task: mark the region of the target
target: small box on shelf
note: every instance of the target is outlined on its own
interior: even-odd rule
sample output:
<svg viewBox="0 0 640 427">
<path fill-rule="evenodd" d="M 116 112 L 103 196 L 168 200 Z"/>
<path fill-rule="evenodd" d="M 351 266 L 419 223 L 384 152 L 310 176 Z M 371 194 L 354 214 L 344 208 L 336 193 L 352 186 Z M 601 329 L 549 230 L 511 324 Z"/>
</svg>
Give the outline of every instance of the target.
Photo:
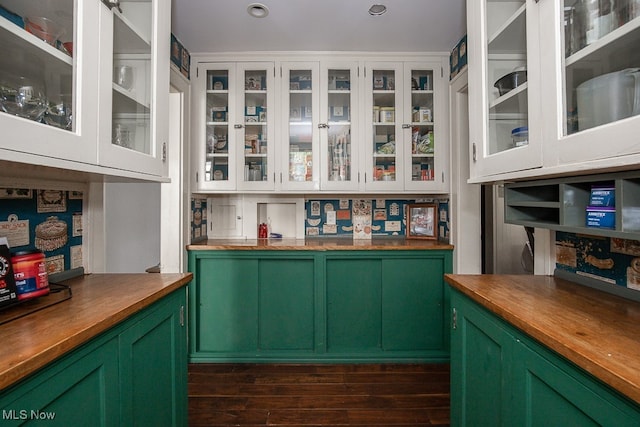
<svg viewBox="0 0 640 427">
<path fill-rule="evenodd" d="M 590 207 L 592 206 L 586 208 L 586 226 L 590 227 L 611 229 L 615 229 L 615 208 L 611 207 Z"/>
</svg>

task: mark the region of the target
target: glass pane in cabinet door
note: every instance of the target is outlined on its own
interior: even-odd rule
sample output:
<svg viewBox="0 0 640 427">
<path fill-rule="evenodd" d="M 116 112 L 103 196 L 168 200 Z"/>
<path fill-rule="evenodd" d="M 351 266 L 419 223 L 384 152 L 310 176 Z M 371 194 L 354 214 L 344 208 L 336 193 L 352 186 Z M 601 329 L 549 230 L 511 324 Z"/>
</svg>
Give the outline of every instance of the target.
<svg viewBox="0 0 640 427">
<path fill-rule="evenodd" d="M 244 83 L 244 127 L 245 131 L 244 138 L 244 181 L 263 181 L 267 179 L 268 173 L 267 154 L 268 156 L 267 131 L 267 78 L 265 70 L 245 70 Z"/>
<path fill-rule="evenodd" d="M 329 181 L 352 181 L 351 170 L 351 81 L 350 70 L 340 70 L 330 69 L 328 72 L 328 130 L 327 147 L 328 153 L 327 175 Z"/>
<path fill-rule="evenodd" d="M 312 106 L 312 70 L 290 70 L 289 131 L 289 181 L 297 182 L 312 181 L 313 177 L 313 154 L 312 145 L 313 139 Z"/>
<path fill-rule="evenodd" d="M 635 115 L 640 114 L 640 44 L 640 0 L 564 0 L 564 42 L 565 64 L 565 110 L 566 118 L 565 135 L 588 129 Z"/>
<path fill-rule="evenodd" d="M 151 83 L 152 79 L 152 18 L 153 14 L 151 1 L 142 1 L 138 2 L 121 2 L 122 13 L 114 10 L 113 70 L 112 109 L 113 118 L 112 143 L 127 148 L 146 154 L 153 154 L 153 148 L 151 142 L 151 101 L 153 96 Z"/>
<path fill-rule="evenodd" d="M 411 156 L 412 171 L 411 176 L 411 181 L 432 181 L 434 177 L 434 118 L 433 113 L 434 109 L 433 76 L 433 70 L 412 70 L 411 75 L 411 100 L 412 116 L 411 121 L 412 125 Z"/>
<path fill-rule="evenodd" d="M 395 128 L 396 117 L 395 92 L 395 72 L 392 70 L 374 70 L 372 83 L 373 85 L 373 160 L 374 169 L 372 172 L 374 181 L 396 181 L 396 151 Z"/>
<path fill-rule="evenodd" d="M 206 148 L 205 181 L 226 181 L 230 179 L 229 174 L 229 126 L 228 117 L 229 95 L 228 83 L 229 81 L 229 74 L 228 70 L 208 70 L 206 83 L 207 87 L 206 92 L 206 107 L 205 111 L 206 117 Z"/>
<path fill-rule="evenodd" d="M 75 9 L 73 0 L 60 0 L 43 3 L 39 2 L 25 2 L 21 0 L 0 0 L 0 43 L 2 47 L 0 58 L 0 112 L 5 113 L 69 131 L 75 131 L 73 112 L 75 101 L 75 94 L 73 78 L 74 70 L 72 55 L 73 50 Z"/>
<path fill-rule="evenodd" d="M 488 109 L 489 113 L 487 154 L 494 154 L 528 144 L 528 138 L 522 136 L 528 135 L 528 98 L 527 65 L 526 14 L 526 1 L 487 1 L 487 22 L 488 60 L 487 65 Z"/>
</svg>

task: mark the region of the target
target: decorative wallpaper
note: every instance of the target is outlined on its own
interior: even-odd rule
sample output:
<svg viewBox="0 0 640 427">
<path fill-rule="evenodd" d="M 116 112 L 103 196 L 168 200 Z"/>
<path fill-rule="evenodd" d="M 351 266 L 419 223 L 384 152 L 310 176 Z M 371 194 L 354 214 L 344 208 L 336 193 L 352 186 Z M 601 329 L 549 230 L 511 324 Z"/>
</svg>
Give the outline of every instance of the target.
<svg viewBox="0 0 640 427">
<path fill-rule="evenodd" d="M 618 238 L 601 237 L 580 235 L 563 232 L 556 232 L 556 268 L 577 274 L 594 278 L 605 282 L 640 291 L 640 241 L 622 239 Z"/>
<path fill-rule="evenodd" d="M 305 236 L 352 236 L 356 238 L 366 238 L 369 231 L 371 236 L 381 236 L 406 235 L 406 226 L 405 209 L 408 204 L 419 203 L 435 203 L 438 207 L 438 239 L 449 241 L 449 219 L 448 200 L 442 199 L 399 200 L 395 199 L 343 199 L 321 200 L 310 199 L 305 201 Z"/>
<path fill-rule="evenodd" d="M 191 198 L 191 217 L 190 221 L 191 225 L 190 227 L 191 233 L 191 244 L 203 240 L 207 240 L 207 198 Z"/>
<path fill-rule="evenodd" d="M 7 237 L 12 253 L 17 251 L 39 249 L 44 253 L 48 272 L 50 274 L 81 267 L 83 263 L 82 246 L 82 230 L 83 193 L 63 190 L 50 190 L 7 188 L 0 188 L 0 236 Z"/>
</svg>

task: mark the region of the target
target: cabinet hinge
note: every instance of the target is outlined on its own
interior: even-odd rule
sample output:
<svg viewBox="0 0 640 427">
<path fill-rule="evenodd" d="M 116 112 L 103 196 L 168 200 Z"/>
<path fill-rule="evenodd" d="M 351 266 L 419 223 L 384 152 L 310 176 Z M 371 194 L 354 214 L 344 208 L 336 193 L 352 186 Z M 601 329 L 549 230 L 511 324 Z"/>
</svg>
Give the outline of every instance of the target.
<svg viewBox="0 0 640 427">
<path fill-rule="evenodd" d="M 453 308 L 452 311 L 452 329 L 457 329 L 457 312 L 456 308 Z"/>
<path fill-rule="evenodd" d="M 165 141 L 162 146 L 162 161 L 165 162 L 166 162 L 167 158 L 167 144 Z"/>
<path fill-rule="evenodd" d="M 445 180 L 445 174 L 443 170 L 442 172 L 442 181 L 444 184 Z"/>
<path fill-rule="evenodd" d="M 199 174 L 196 170 L 195 179 L 196 183 L 199 182 Z"/>
<path fill-rule="evenodd" d="M 441 78 L 445 77 L 444 76 L 443 66 L 442 68 L 441 66 Z"/>
<path fill-rule="evenodd" d="M 184 306 L 181 306 L 180 309 L 180 326 L 184 327 L 185 326 L 184 311 Z"/>
<path fill-rule="evenodd" d="M 477 160 L 477 148 L 475 143 L 472 143 L 472 158 L 473 162 L 476 162 Z"/>
</svg>

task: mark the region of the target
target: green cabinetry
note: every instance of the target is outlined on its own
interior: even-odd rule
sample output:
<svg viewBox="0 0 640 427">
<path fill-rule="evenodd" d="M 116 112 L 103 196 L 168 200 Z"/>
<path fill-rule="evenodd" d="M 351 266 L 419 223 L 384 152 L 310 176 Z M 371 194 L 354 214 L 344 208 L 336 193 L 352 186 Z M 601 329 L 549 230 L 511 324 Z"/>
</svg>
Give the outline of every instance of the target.
<svg viewBox="0 0 640 427">
<path fill-rule="evenodd" d="M 538 343 L 457 291 L 451 290 L 452 321 L 451 342 L 451 426 L 491 427 L 502 426 L 637 426 L 640 418 L 640 407 L 619 394 L 587 373 Z"/>
<path fill-rule="evenodd" d="M 410 361 L 447 361 L 449 356 L 448 345 L 447 296 L 443 275 L 451 270 L 451 251 L 445 250 L 339 250 L 335 251 L 289 250 L 204 250 L 189 252 L 189 269 L 195 276 L 190 285 L 190 360 L 194 362 L 251 361 Z"/>
<path fill-rule="evenodd" d="M 128 425 L 187 426 L 187 384 L 186 333 L 183 318 L 186 296 L 184 287 L 104 333 L 19 383 L 0 393 L 0 409 L 2 413 L 2 425 L 27 425 L 45 423 L 49 426 L 120 426 Z"/>
</svg>

